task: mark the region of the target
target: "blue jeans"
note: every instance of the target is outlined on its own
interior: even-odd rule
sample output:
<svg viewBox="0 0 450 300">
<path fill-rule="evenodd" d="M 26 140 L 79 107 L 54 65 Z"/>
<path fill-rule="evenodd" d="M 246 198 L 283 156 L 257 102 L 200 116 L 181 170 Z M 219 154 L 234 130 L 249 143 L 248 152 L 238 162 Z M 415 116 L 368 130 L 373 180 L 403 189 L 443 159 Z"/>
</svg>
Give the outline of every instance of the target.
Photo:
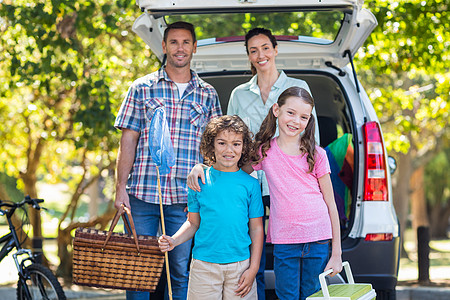
<svg viewBox="0 0 450 300">
<path fill-rule="evenodd" d="M 262 197 L 264 210 L 263 222 L 264 236 L 264 240 L 261 258 L 260 262 L 260 266 L 256 275 L 257 289 L 258 300 L 265 300 L 265 278 L 264 274 L 266 265 L 266 242 L 265 223 L 267 217 L 266 214 L 266 206 L 269 207 L 270 201 L 270 196 L 267 195 Z"/>
<path fill-rule="evenodd" d="M 275 288 L 277 296 L 281 300 L 305 299 L 320 289 L 320 285 L 318 275 L 323 272 L 328 260 L 330 243 L 330 240 L 324 240 L 315 242 L 295 244 L 274 244 L 274 260 Z"/>
<path fill-rule="evenodd" d="M 191 247 L 191 240 L 190 240 L 178 246 L 173 250 L 169 252 L 169 265 L 171 278 L 172 294 L 174 300 L 185 300 L 187 296 L 188 278 L 188 266 Z M 130 200 L 131 211 L 137 234 L 156 236 L 157 234 L 160 222 L 160 209 L 159 204 L 152 204 L 142 201 L 131 195 Z M 183 212 L 187 204 L 176 204 L 172 205 L 164 205 L 163 208 L 166 234 L 172 237 L 181 226 L 187 220 L 187 212 Z M 149 292 L 126 291 L 127 300 L 148 300 L 150 296 Z M 165 299 L 168 299 L 168 292 L 166 286 Z"/>
</svg>

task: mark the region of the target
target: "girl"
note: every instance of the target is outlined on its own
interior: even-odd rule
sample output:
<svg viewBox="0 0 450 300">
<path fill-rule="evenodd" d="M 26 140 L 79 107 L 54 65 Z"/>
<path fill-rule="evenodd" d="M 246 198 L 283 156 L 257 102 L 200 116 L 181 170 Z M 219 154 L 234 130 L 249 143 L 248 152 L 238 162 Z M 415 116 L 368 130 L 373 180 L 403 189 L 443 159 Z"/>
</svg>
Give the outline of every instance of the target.
<svg viewBox="0 0 450 300">
<path fill-rule="evenodd" d="M 206 161 L 213 164 L 203 172 L 207 182 L 202 185 L 202 192 L 188 191 L 188 219 L 180 229 L 171 237 L 163 235 L 158 239 L 161 251 L 166 252 L 187 241 L 195 235 L 195 240 L 189 278 L 188 291 L 188 299 L 257 299 L 255 277 L 259 267 L 263 243 L 263 233 L 262 220 L 263 210 L 259 182 L 239 168 L 252 159 L 253 147 L 251 134 L 243 121 L 237 116 L 223 116 L 212 120 L 208 123 L 202 136 L 200 150 Z"/>
<path fill-rule="evenodd" d="M 245 47 L 250 64 L 253 77 L 249 81 L 238 86 L 232 91 L 227 111 L 228 115 L 237 115 L 241 117 L 253 133 L 257 133 L 265 117 L 282 92 L 289 87 L 294 86 L 304 87 L 309 92 L 309 87 L 305 81 L 287 76 L 282 70 L 278 70 L 276 64 L 276 58 L 278 54 L 278 44 L 276 38 L 269 29 L 257 27 L 250 30 L 245 36 Z M 264 267 L 265 269 L 265 252 L 263 249 L 263 254 L 261 258 L 261 264 L 257 276 L 258 300 L 265 300 Z M 263 202 L 268 207 L 270 202 L 268 184 L 263 172 L 259 171 L 257 175 L 262 187 Z"/>
<path fill-rule="evenodd" d="M 267 240 L 274 245 L 275 290 L 280 300 L 304 299 L 320 289 L 318 275 L 325 270 L 333 269 L 332 277 L 342 269 L 339 220 L 330 177 L 330 168 L 325 151 L 315 144 L 314 133 L 315 122 L 311 115 L 314 104 L 312 97 L 304 88 L 290 87 L 282 93 L 264 120 L 256 137 L 255 147 L 259 152 L 260 156 L 253 167 L 246 166 L 244 171 L 265 170 L 271 195 L 269 223 Z M 331 239 L 331 256 L 328 260 L 330 239 Z M 278 127 L 279 137 L 273 138 Z M 194 187 L 188 178 L 188 185 Z M 195 176 L 193 171 L 190 176 Z"/>
</svg>

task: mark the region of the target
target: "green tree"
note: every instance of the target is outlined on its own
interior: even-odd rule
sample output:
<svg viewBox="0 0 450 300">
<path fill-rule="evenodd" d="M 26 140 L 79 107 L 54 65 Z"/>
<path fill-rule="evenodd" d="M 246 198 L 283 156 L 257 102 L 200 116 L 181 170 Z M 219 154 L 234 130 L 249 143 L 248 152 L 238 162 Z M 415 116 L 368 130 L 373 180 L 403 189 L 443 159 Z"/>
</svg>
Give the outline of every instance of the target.
<svg viewBox="0 0 450 300">
<path fill-rule="evenodd" d="M 118 136 L 113 126 L 114 116 L 132 80 L 156 69 L 159 64 L 149 50 L 131 31 L 132 24 L 140 12 L 131 1 L 45 0 L 31 1 L 19 0 L 0 2 L 0 137 L 2 144 L 0 155 L 0 171 L 19 179 L 19 187 L 32 197 L 38 197 L 36 183 L 40 179 L 54 182 L 64 180 L 68 182 L 74 195 L 59 223 L 58 243 L 63 273 L 69 275 L 71 234 L 73 228 L 84 225 L 74 220 L 80 196 L 91 183 L 101 175 L 108 179 L 114 167 Z M 39 214 L 35 211 L 30 214 L 35 239 L 42 236 Z M 90 221 L 89 225 L 106 224 L 106 218 Z M 73 172 L 76 165 L 82 172 Z"/>
<path fill-rule="evenodd" d="M 448 221 L 450 217 L 450 148 L 447 147 L 433 158 L 427 165 L 425 169 L 425 185 L 428 208 L 430 219 L 433 220 L 430 225 L 430 235 L 435 238 L 447 238 L 448 225 Z"/>
<path fill-rule="evenodd" d="M 425 1 L 411 0 L 394 2 L 381 0 L 366 1 L 365 5 L 376 15 L 379 24 L 356 57 L 360 77 L 373 103 L 382 124 L 387 147 L 390 154 L 397 158 L 398 168 L 395 178 L 394 203 L 400 220 L 401 230 L 405 228 L 408 214 L 410 186 L 409 178 L 415 170 L 425 165 L 441 149 L 443 144 L 448 142 L 450 134 L 447 124 L 450 110 L 449 95 L 450 85 L 449 58 L 450 34 L 447 29 L 450 24 L 448 0 L 434 1 Z"/>
</svg>

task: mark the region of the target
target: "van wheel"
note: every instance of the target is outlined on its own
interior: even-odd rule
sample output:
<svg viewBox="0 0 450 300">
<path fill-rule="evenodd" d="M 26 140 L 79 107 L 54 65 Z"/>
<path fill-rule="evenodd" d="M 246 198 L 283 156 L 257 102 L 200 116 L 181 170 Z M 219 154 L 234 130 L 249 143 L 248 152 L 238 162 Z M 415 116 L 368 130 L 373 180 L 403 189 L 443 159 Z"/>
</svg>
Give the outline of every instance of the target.
<svg viewBox="0 0 450 300">
<path fill-rule="evenodd" d="M 396 300 L 396 291 L 394 290 L 376 290 L 376 299 L 379 300 Z"/>
</svg>

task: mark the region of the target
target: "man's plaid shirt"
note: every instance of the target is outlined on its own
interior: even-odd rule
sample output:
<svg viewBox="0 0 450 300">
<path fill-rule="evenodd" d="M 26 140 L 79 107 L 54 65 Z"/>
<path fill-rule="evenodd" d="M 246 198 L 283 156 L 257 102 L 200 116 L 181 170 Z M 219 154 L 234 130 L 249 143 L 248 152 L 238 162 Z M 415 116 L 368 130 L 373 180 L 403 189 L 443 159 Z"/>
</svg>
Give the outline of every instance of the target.
<svg viewBox="0 0 450 300">
<path fill-rule="evenodd" d="M 129 193 L 142 200 L 151 203 L 159 204 L 157 182 L 156 167 L 151 158 L 148 142 L 150 124 L 154 111 L 157 107 L 164 106 L 170 131 L 175 157 L 175 164 L 172 168 L 171 173 L 167 175 L 161 175 L 161 188 L 163 204 L 169 204 L 187 203 L 187 175 L 196 163 L 203 162 L 199 149 L 202 131 L 209 120 L 222 114 L 217 93 L 213 87 L 199 78 L 195 72 L 191 71 L 192 77 L 183 95 L 180 100 L 177 86 L 168 76 L 164 69 L 160 70 L 136 80 L 131 86 L 122 104 L 115 122 L 115 127 L 119 129 L 127 128 L 139 132 L 140 136 L 137 147 L 135 159 L 128 182 L 127 189 Z"/>
</svg>

